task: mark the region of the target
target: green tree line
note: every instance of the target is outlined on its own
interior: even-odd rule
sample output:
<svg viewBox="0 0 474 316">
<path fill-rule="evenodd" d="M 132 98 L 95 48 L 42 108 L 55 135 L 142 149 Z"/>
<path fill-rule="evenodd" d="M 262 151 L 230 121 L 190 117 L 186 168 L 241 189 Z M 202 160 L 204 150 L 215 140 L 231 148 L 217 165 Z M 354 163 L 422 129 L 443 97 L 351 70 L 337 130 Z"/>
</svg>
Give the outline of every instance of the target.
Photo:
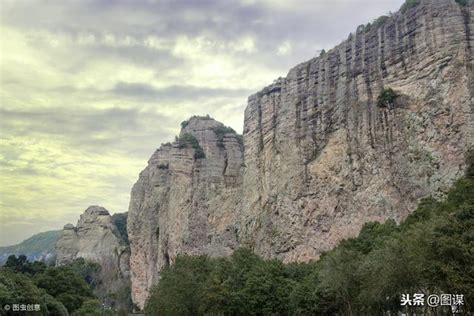
<svg viewBox="0 0 474 316">
<path fill-rule="evenodd" d="M 95 315 L 115 315 L 119 313 L 109 310 L 105 310 L 93 292 L 100 281 L 98 275 L 100 268 L 99 264 L 87 262 L 83 258 L 78 259 L 67 265 L 57 267 L 49 266 L 42 262 L 29 262 L 24 254 L 19 256 L 11 255 L 0 270 L 0 315 L 20 315 L 18 311 L 13 310 L 13 304 L 36 305 L 40 306 L 39 310 L 27 312 L 38 315 L 55 315 L 62 316 L 72 315 L 76 316 Z"/>
</svg>

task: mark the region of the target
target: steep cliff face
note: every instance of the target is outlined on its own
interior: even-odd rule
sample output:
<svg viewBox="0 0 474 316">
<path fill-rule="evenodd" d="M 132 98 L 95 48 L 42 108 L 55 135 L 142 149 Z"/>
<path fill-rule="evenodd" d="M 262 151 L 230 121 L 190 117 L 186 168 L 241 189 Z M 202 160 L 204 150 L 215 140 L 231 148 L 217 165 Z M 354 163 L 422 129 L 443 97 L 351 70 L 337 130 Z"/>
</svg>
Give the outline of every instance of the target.
<svg viewBox="0 0 474 316">
<path fill-rule="evenodd" d="M 237 237 L 234 225 L 237 221 L 236 214 L 232 212 L 240 197 L 241 169 L 243 161 L 243 156 L 241 140 L 234 132 L 227 129 L 220 123 L 207 117 L 194 117 L 183 123 L 183 128 L 177 141 L 162 145 L 151 157 L 146 168 L 140 174 L 139 179 L 132 189 L 129 211 L 128 228 L 131 250 L 130 262 L 132 283 L 132 300 L 142 308 L 151 284 L 156 283 L 161 267 L 171 264 L 179 253 L 198 254 L 205 253 L 216 256 L 229 255 L 237 244 Z"/>
<path fill-rule="evenodd" d="M 250 97 L 245 114 L 244 135 L 245 147 L 244 200 L 240 235 L 244 243 L 253 245 L 258 253 L 270 257 L 278 257 L 286 261 L 310 259 L 331 248 L 343 238 L 355 235 L 366 221 L 400 220 L 410 212 L 419 198 L 432 194 L 439 196 L 463 171 L 464 151 L 474 143 L 472 68 L 472 7 L 463 7 L 452 1 L 425 1 L 403 14 L 397 13 L 380 26 L 365 31 L 361 28 L 347 40 L 322 56 L 301 64 L 291 70 L 288 76 Z M 385 88 L 391 88 L 401 94 L 390 107 L 379 107 L 376 99 Z"/>
<path fill-rule="evenodd" d="M 464 152 L 474 144 L 473 87 L 473 5 L 464 7 L 451 0 L 423 0 L 416 6 L 365 29 L 361 27 L 345 41 L 323 55 L 294 67 L 289 73 L 250 98 L 245 112 L 243 153 L 235 134 L 229 133 L 220 139 L 213 130 L 221 123 L 201 118 L 191 119 L 180 134 L 190 133 L 196 137 L 205 154 L 203 159 L 191 145 L 182 146 L 178 142 L 160 147 L 154 154 L 132 190 L 128 228 L 131 248 L 132 295 L 135 303 L 142 308 L 150 286 L 158 280 L 159 271 L 164 265 L 172 263 L 178 253 L 227 255 L 238 245 L 250 246 L 260 255 L 279 258 L 287 261 L 316 259 L 321 252 L 330 249 L 341 239 L 355 235 L 366 221 L 400 220 L 408 215 L 420 198 L 432 194 L 439 197 L 464 170 Z M 378 97 L 387 87 L 394 90 L 400 95 L 388 104 L 378 104 Z"/>
<path fill-rule="evenodd" d="M 56 250 L 57 254 L 56 265 L 61 265 L 69 263 L 78 258 L 83 258 L 87 261 L 98 263 L 101 266 L 100 277 L 102 283 L 101 288 L 101 297 L 110 297 L 116 296 L 117 292 L 121 291 L 129 286 L 130 275 L 129 268 L 129 259 L 130 253 L 129 246 L 117 227 L 112 217 L 105 208 L 98 206 L 90 206 L 80 217 L 80 218 L 75 228 L 72 224 L 66 224 L 56 244 Z M 126 304 L 127 302 L 116 301 L 117 304 Z"/>
</svg>

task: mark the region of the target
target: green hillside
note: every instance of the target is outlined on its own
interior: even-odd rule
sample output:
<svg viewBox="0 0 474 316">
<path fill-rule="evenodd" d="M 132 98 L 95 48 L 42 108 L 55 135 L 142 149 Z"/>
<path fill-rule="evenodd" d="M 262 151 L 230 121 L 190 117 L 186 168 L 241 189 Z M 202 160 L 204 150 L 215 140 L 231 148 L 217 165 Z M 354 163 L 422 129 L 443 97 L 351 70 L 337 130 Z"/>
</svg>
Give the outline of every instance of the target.
<svg viewBox="0 0 474 316">
<path fill-rule="evenodd" d="M 54 260 L 55 254 L 55 246 L 56 242 L 60 236 L 61 230 L 55 231 L 49 231 L 36 234 L 16 245 L 8 246 L 4 247 L 0 247 L 0 263 L 2 266 L 8 257 L 8 256 L 13 254 L 18 255 L 25 254 L 30 261 L 40 260 L 41 261 L 47 261 Z"/>
</svg>

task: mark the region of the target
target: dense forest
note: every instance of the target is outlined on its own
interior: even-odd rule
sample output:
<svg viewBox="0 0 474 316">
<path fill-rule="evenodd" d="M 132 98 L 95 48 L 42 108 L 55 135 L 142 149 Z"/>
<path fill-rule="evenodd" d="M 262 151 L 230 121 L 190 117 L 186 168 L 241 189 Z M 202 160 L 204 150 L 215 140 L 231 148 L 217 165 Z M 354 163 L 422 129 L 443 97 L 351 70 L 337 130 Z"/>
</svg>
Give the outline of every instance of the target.
<svg viewBox="0 0 474 316">
<path fill-rule="evenodd" d="M 429 197 L 420 201 L 418 208 L 399 225 L 390 219 L 384 223 L 372 222 L 365 224 L 357 237 L 343 241 L 334 249 L 324 254 L 316 262 L 284 264 L 277 260 L 265 260 L 252 253 L 249 249 L 238 249 L 230 258 L 210 258 L 206 256 L 178 256 L 174 264 L 163 269 L 159 284 L 153 288 L 145 309 L 149 315 L 382 315 L 396 315 L 400 313 L 411 315 L 450 315 L 457 313 L 465 314 L 474 311 L 474 158 L 471 153 L 468 158 L 469 167 L 464 177 L 454 184 L 442 202 Z"/>
<path fill-rule="evenodd" d="M 82 259 L 78 259 L 68 265 L 58 267 L 50 266 L 38 261 L 29 262 L 24 254 L 18 257 L 11 255 L 5 264 L 0 270 L 0 315 L 18 315 L 27 312 L 33 314 L 63 316 L 72 315 L 76 316 L 97 315 L 127 315 L 126 311 L 118 311 L 103 306 L 94 291 L 100 281 L 98 277 L 100 266 L 94 263 L 87 262 Z"/>
</svg>

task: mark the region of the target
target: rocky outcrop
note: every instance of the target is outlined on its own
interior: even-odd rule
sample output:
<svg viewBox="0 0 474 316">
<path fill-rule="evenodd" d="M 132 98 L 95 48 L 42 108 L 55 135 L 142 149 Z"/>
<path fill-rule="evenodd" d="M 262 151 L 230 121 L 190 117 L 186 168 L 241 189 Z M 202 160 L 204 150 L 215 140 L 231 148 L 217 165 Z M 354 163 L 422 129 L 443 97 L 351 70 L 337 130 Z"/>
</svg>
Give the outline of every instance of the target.
<svg viewBox="0 0 474 316">
<path fill-rule="evenodd" d="M 419 199 L 430 194 L 440 196 L 463 171 L 465 150 L 474 144 L 474 133 L 472 71 L 472 7 L 463 7 L 452 0 L 426 0 L 404 13 L 397 13 L 387 19 L 378 27 L 361 27 L 344 42 L 320 57 L 298 65 L 284 78 L 249 98 L 244 127 L 245 155 L 244 194 L 240 237 L 247 244 L 254 245 L 257 252 L 268 257 L 278 257 L 286 261 L 310 259 L 331 248 L 341 239 L 355 235 L 366 221 L 400 220 L 410 213 Z M 390 107 L 379 107 L 377 100 L 382 91 L 390 87 L 400 94 Z"/>
<path fill-rule="evenodd" d="M 129 287 L 130 278 L 129 265 L 130 250 L 128 244 L 115 223 L 113 218 L 105 208 L 98 206 L 89 206 L 81 216 L 76 226 L 70 224 L 66 224 L 56 244 L 56 250 L 57 254 L 56 265 L 61 265 L 69 263 L 78 258 L 83 258 L 88 261 L 100 264 L 101 268 L 100 273 L 100 297 L 105 299 L 109 302 L 115 301 L 113 297 L 117 297 L 117 292 L 120 292 Z M 116 301 L 116 305 L 127 304 L 127 302 Z"/>
<path fill-rule="evenodd" d="M 148 290 L 158 279 L 160 269 L 172 263 L 178 253 L 198 254 L 205 253 L 216 256 L 229 255 L 238 244 L 235 224 L 237 220 L 236 213 L 232 211 L 240 199 L 241 170 L 243 162 L 242 143 L 237 134 L 220 123 L 208 117 L 194 117 L 183 123 L 180 135 L 175 142 L 162 145 L 151 157 L 146 168 L 141 172 L 138 180 L 132 189 L 127 228 L 132 252 L 130 260 L 131 274 L 133 287 L 132 294 L 133 301 L 142 307 L 148 294 Z"/>
<path fill-rule="evenodd" d="M 227 255 L 240 244 L 251 247 L 260 255 L 279 258 L 287 262 L 314 259 L 344 238 L 355 236 L 366 221 L 401 220 L 411 212 L 419 199 L 430 194 L 440 197 L 464 169 L 464 153 L 474 144 L 473 89 L 473 4 L 464 7 L 452 0 L 422 0 L 417 6 L 378 21 L 369 27 L 361 27 L 345 41 L 321 56 L 296 66 L 287 75 L 249 98 L 245 114 L 243 148 L 236 133 L 224 131 L 221 124 L 209 118 L 196 117 L 183 124 L 180 140 L 163 145 L 153 155 L 132 190 L 128 226 L 131 250 L 132 298 L 139 307 L 143 307 L 151 285 L 158 281 L 160 268 L 173 262 L 178 253 L 199 254 L 204 253 L 214 256 Z M 395 90 L 399 96 L 387 102 L 377 102 L 381 93 L 388 88 Z"/>
</svg>

